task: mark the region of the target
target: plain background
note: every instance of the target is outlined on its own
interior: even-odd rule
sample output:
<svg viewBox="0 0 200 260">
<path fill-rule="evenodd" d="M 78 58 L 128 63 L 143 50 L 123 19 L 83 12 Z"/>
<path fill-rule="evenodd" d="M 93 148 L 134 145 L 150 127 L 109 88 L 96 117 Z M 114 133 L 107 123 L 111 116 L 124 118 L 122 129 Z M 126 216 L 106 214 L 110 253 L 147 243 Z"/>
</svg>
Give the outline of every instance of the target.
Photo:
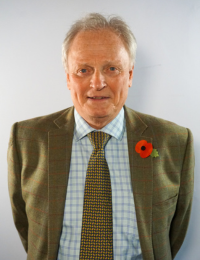
<svg viewBox="0 0 200 260">
<path fill-rule="evenodd" d="M 72 105 L 69 92 L 66 86 L 65 74 L 61 62 L 61 45 L 66 33 L 72 22 L 89 12 L 100 12 L 104 14 L 116 14 L 122 16 L 130 26 L 136 37 L 138 44 L 138 48 L 132 89 L 131 87 L 126 105 L 136 110 L 172 121 L 191 129 L 194 134 L 196 158 L 194 199 L 191 220 L 186 238 L 182 247 L 175 260 L 200 260 L 200 223 L 199 219 L 200 213 L 200 177 L 198 173 L 200 169 L 200 151 L 199 147 L 200 141 L 200 13 L 200 0 L 123 0 L 119 1 L 75 0 L 33 0 L 0 0 L 0 117 L 1 121 L 0 132 L 0 156 L 1 160 L 0 167 L 1 171 L 0 176 L 0 260 L 25 260 L 26 256 L 13 223 L 7 187 L 7 169 L 6 156 L 11 125 L 15 122 L 61 110 Z"/>
</svg>

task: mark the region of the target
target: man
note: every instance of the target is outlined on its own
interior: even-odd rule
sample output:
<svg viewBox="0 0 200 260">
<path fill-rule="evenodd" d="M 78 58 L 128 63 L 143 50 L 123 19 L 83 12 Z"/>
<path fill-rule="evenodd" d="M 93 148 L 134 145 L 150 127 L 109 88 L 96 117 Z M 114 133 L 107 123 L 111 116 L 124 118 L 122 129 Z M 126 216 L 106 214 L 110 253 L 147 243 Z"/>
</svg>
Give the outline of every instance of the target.
<svg viewBox="0 0 200 260">
<path fill-rule="evenodd" d="M 167 121 L 134 111 L 124 106 L 132 82 L 136 45 L 135 38 L 127 25 L 118 17 L 107 19 L 99 14 L 93 13 L 76 22 L 69 31 L 63 44 L 63 59 L 67 80 L 67 85 L 75 106 L 53 114 L 13 124 L 8 154 L 9 172 L 9 188 L 14 221 L 27 254 L 27 259 L 41 260 L 46 259 L 137 259 L 151 260 L 156 259 L 169 260 L 174 258 L 182 244 L 187 230 L 191 208 L 193 189 L 193 174 L 194 160 L 191 130 Z M 105 146 L 97 149 L 92 135 L 99 140 L 106 136 Z M 92 191 L 92 185 L 98 183 L 99 176 L 108 178 L 99 184 Z M 106 187 L 102 193 L 98 190 Z"/>
</svg>

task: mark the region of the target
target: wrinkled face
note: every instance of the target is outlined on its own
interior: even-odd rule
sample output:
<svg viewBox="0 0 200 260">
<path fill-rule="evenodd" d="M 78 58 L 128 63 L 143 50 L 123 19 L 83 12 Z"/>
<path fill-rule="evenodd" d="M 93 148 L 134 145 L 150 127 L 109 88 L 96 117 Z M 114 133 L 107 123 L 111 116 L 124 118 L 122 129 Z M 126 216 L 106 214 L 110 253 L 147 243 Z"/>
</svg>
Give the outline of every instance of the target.
<svg viewBox="0 0 200 260">
<path fill-rule="evenodd" d="M 130 61 L 128 53 L 121 39 L 116 34 L 109 30 L 101 30 L 97 31 L 91 31 L 79 32 L 71 44 L 68 55 L 68 69 L 66 72 L 68 89 L 70 90 L 73 103 L 78 113 L 94 128 L 99 129 L 111 122 L 118 114 L 125 102 L 128 94 L 128 90 L 132 83 L 133 70 L 130 66 Z"/>
</svg>

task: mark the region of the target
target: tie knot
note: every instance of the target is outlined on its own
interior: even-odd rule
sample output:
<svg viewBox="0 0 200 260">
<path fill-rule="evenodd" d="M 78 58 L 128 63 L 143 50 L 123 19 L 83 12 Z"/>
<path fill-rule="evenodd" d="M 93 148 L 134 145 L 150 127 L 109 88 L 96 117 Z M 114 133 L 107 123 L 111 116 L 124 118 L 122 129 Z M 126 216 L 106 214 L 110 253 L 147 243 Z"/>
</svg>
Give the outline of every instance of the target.
<svg viewBox="0 0 200 260">
<path fill-rule="evenodd" d="M 88 136 L 94 149 L 104 149 L 104 148 L 111 136 L 110 135 L 100 131 L 96 131 L 98 132 L 92 132 L 88 134 Z"/>
</svg>

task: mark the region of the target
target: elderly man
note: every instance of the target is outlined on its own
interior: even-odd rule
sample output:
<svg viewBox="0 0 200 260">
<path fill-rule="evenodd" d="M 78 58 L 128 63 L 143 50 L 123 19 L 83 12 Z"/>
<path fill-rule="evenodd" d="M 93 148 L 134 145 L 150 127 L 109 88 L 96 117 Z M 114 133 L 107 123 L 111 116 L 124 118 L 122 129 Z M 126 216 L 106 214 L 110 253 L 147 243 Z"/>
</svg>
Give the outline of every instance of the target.
<svg viewBox="0 0 200 260">
<path fill-rule="evenodd" d="M 187 230 L 191 208 L 193 189 L 193 173 L 194 161 L 191 130 L 170 122 L 131 110 L 124 105 L 132 83 L 136 46 L 135 38 L 126 23 L 118 17 L 107 19 L 100 14 L 92 13 L 77 22 L 72 26 L 63 43 L 63 60 L 66 72 L 67 86 L 70 91 L 74 106 L 53 114 L 15 123 L 12 129 L 8 154 L 9 172 L 9 189 L 14 220 L 29 260 L 100 259 L 138 259 L 151 260 L 155 259 L 170 260 L 174 258 L 182 244 Z"/>
</svg>

